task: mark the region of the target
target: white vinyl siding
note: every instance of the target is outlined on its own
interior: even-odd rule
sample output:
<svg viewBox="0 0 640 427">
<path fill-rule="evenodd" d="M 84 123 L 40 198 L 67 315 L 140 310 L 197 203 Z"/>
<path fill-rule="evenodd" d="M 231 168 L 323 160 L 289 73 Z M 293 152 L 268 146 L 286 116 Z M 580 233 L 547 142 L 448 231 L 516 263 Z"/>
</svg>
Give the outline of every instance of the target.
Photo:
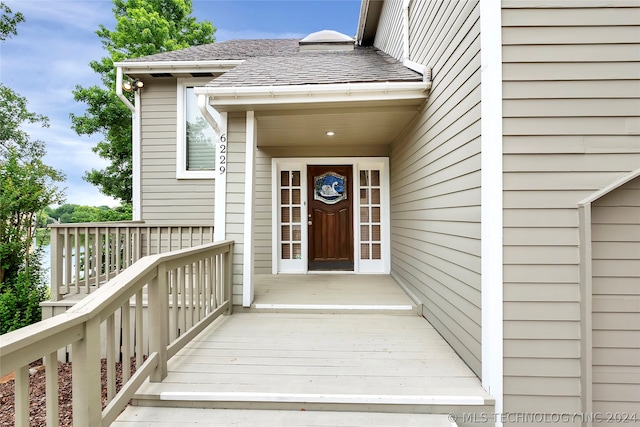
<svg viewBox="0 0 640 427">
<path fill-rule="evenodd" d="M 481 372 L 480 170 L 480 102 L 479 11 L 478 2 L 453 2 L 426 1 L 411 3 L 411 60 L 433 68 L 433 85 L 428 102 L 418 118 L 391 147 L 391 274 L 414 293 L 423 304 L 423 314 L 478 376 Z M 442 28 L 436 33 L 429 32 L 431 28 Z"/>
<path fill-rule="evenodd" d="M 376 47 L 398 60 L 402 60 L 403 56 L 403 0 L 394 0 L 392 1 L 385 1 L 383 5 L 374 43 Z"/>
<path fill-rule="evenodd" d="M 141 220 L 151 224 L 166 225 L 213 225 L 214 217 L 214 179 L 196 180 L 176 180 L 176 119 L 177 115 L 176 80 L 167 78 L 146 80 L 141 99 Z"/>
<path fill-rule="evenodd" d="M 593 203 L 591 216 L 592 230 L 592 297 L 593 410 L 599 412 L 635 413 L 640 417 L 640 177 L 635 179 L 599 199 Z"/>
<path fill-rule="evenodd" d="M 580 267 L 577 203 L 640 165 L 640 122 L 640 86 L 637 79 L 640 74 L 640 7 L 615 7 L 632 3 L 621 1 L 595 2 L 557 1 L 553 2 L 503 1 L 503 37 L 504 263 L 504 409 L 509 412 L 581 412 L 580 357 Z"/>
<path fill-rule="evenodd" d="M 227 131 L 228 135 L 227 180 L 226 233 L 227 239 L 234 240 L 233 271 L 233 305 L 242 305 L 243 278 L 244 234 L 245 211 L 244 207 L 245 177 L 246 122 L 245 113 L 229 113 Z"/>
</svg>

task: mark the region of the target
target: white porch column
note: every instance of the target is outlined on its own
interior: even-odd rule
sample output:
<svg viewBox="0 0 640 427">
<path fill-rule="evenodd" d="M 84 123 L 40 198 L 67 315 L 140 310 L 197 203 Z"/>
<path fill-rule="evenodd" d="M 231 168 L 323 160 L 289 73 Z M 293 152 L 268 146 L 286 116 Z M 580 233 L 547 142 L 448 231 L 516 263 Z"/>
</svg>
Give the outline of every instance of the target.
<svg viewBox="0 0 640 427">
<path fill-rule="evenodd" d="M 243 265 L 243 306 L 249 307 L 253 301 L 254 297 L 253 274 L 253 261 L 254 247 L 253 243 L 254 225 L 254 199 L 255 177 L 255 155 L 257 143 L 256 123 L 254 111 L 248 111 L 246 118 L 246 141 L 245 164 L 245 175 L 244 232 Z"/>
<path fill-rule="evenodd" d="M 502 154 L 503 133 L 502 124 L 502 50 L 501 27 L 501 3 L 494 0 L 480 0 L 481 50 L 481 183 L 481 264 L 482 276 L 481 280 L 482 302 L 482 385 L 495 399 L 495 413 L 503 413 L 503 245 L 503 188 L 502 173 L 503 169 Z M 495 426 L 500 427 L 503 423 L 498 419 Z"/>
<path fill-rule="evenodd" d="M 216 153 L 216 170 L 217 172 L 215 180 L 215 199 L 214 203 L 215 208 L 214 217 L 214 241 L 226 240 L 226 198 L 227 189 L 226 185 L 227 179 L 226 167 L 227 169 L 226 159 L 228 155 L 227 115 L 228 113 L 224 112 L 220 114 L 220 121 L 219 125 L 220 129 Z M 223 157 L 225 160 L 223 165 L 222 161 Z"/>
</svg>

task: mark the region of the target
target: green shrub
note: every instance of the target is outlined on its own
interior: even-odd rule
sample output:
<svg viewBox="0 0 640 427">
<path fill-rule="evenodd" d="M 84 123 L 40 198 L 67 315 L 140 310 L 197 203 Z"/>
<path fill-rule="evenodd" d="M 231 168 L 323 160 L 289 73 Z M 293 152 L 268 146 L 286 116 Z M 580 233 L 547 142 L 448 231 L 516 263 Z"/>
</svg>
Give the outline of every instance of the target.
<svg viewBox="0 0 640 427">
<path fill-rule="evenodd" d="M 40 253 L 37 251 L 29 255 L 29 265 L 23 269 L 13 278 L 0 284 L 0 335 L 34 323 L 41 320 L 41 310 L 40 303 L 49 298 L 49 288 L 44 284 L 43 275 L 40 263 Z"/>
</svg>

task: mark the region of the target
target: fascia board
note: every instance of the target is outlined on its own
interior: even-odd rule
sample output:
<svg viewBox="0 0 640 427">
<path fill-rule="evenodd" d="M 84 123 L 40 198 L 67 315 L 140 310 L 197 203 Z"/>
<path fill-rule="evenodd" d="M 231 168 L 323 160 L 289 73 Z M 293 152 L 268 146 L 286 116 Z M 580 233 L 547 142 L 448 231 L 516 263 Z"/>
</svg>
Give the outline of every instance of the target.
<svg viewBox="0 0 640 427">
<path fill-rule="evenodd" d="M 381 82 L 377 83 L 367 83 L 315 85 L 267 86 L 245 87 L 195 87 L 194 93 L 208 95 L 212 106 L 223 106 L 283 104 L 300 104 L 330 102 L 339 102 L 424 99 L 428 98 L 430 82 Z"/>
<path fill-rule="evenodd" d="M 149 73 L 153 73 L 174 72 L 178 71 L 183 72 L 201 72 L 204 70 L 213 72 L 218 71 L 224 72 L 234 68 L 238 65 L 244 62 L 244 60 L 213 60 L 209 61 L 156 61 L 152 62 L 142 61 L 138 62 L 134 61 L 118 62 L 114 63 L 114 67 L 121 67 L 124 73 L 142 72 Z"/>
</svg>

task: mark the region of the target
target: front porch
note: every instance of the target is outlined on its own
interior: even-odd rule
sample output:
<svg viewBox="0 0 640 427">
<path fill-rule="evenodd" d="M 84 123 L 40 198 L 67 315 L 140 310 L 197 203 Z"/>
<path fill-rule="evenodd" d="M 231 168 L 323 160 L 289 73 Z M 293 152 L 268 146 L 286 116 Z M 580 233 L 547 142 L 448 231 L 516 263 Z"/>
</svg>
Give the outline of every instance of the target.
<svg viewBox="0 0 640 427">
<path fill-rule="evenodd" d="M 189 425 L 197 422 L 212 425 L 408 425 L 452 426 L 447 414 L 456 414 L 457 425 L 471 425 L 474 419 L 486 426 L 486 415 L 493 412 L 494 400 L 482 387 L 480 381 L 435 329 L 421 315 L 421 310 L 389 275 L 366 275 L 327 273 L 307 274 L 254 275 L 254 301 L 248 308 L 231 305 L 233 242 L 225 241 L 176 250 L 169 244 L 166 252 L 144 257 L 125 268 L 127 263 L 120 263 L 103 286 L 94 275 L 79 281 L 77 274 L 63 284 L 58 303 L 73 305 L 65 313 L 2 337 L 2 374 L 16 371 L 16 426 L 29 419 L 29 363 L 44 355 L 47 375 L 47 425 L 58 425 L 55 364 L 62 351 L 78 370 L 73 379 L 74 425 Z M 137 372 L 123 374 L 123 385 L 116 388 L 115 362 L 135 356 Z M 107 357 L 107 406 L 100 410 L 100 359 Z M 92 245 L 84 238 L 85 253 L 89 253 Z M 129 398 L 135 404 L 121 413 Z"/>
<path fill-rule="evenodd" d="M 160 421 L 173 425 L 188 425 L 196 421 L 210 425 L 408 425 L 452 426 L 447 414 L 456 413 L 459 425 L 468 425 L 469 415 L 493 412 L 494 399 L 481 387 L 480 381 L 427 321 L 416 314 L 417 307 L 392 278 L 386 275 L 309 274 L 305 275 L 257 275 L 255 301 L 251 308 L 241 309 L 208 327 L 169 361 L 167 377 L 160 383 L 146 382 L 134 396 L 133 403 L 115 422 L 116 426 L 151 426 Z"/>
</svg>

